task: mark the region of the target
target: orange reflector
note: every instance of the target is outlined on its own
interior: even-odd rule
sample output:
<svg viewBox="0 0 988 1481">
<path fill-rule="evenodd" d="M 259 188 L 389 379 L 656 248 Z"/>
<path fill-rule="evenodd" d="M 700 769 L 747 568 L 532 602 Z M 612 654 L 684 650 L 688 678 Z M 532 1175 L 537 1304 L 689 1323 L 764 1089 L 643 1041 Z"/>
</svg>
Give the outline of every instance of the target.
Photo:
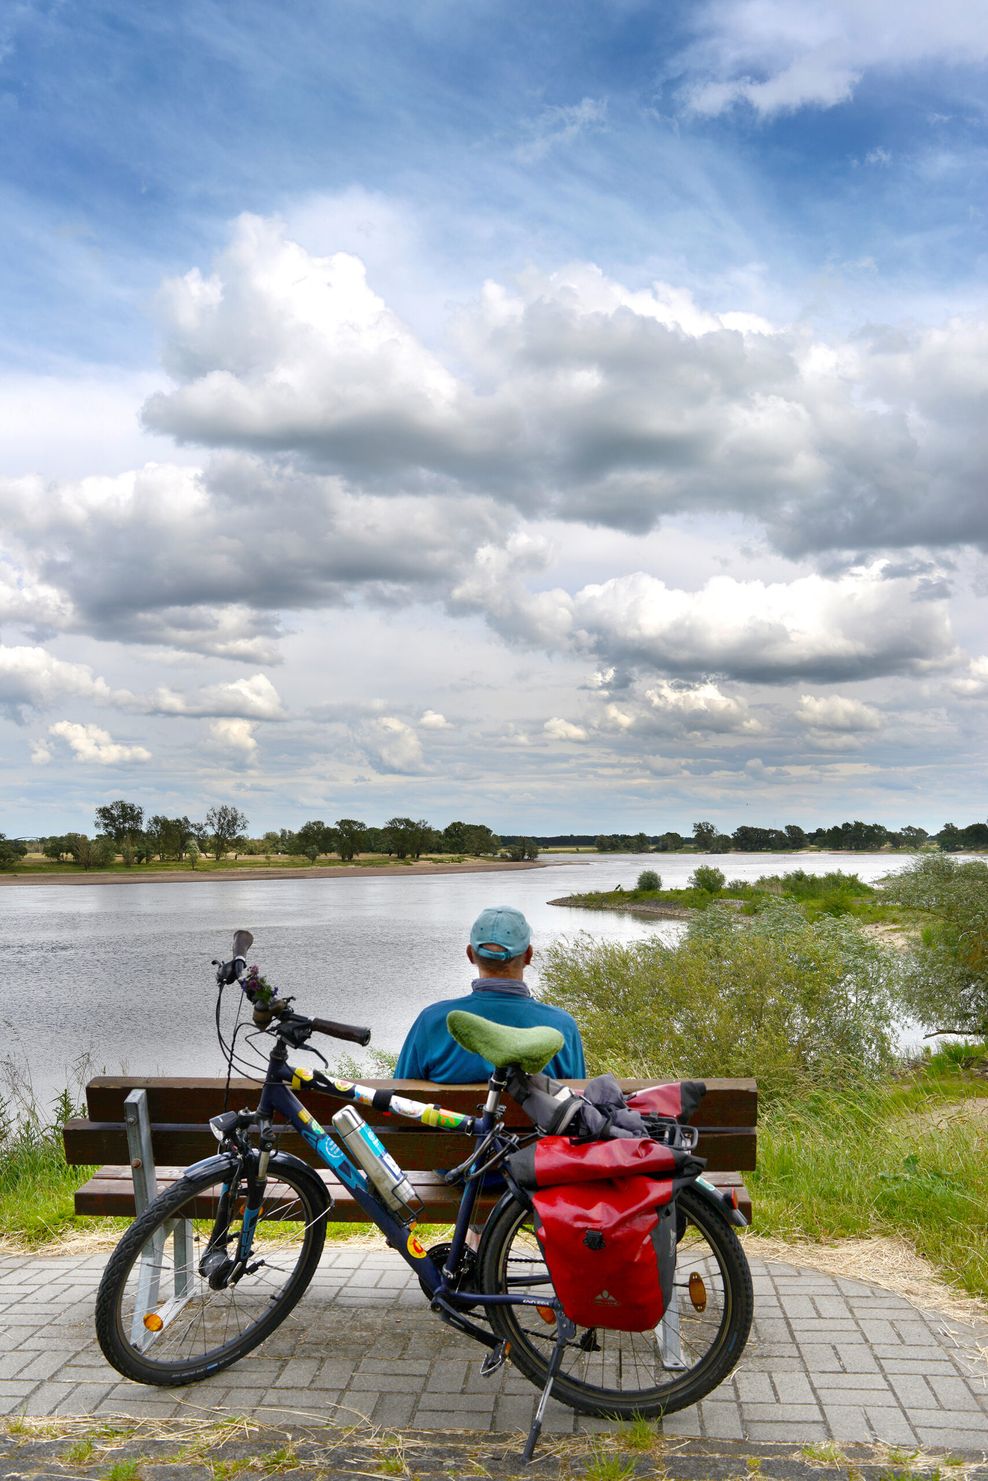
<svg viewBox="0 0 988 1481">
<path fill-rule="evenodd" d="M 736 1187 L 731 1189 L 730 1196 L 731 1202 L 734 1209 L 737 1210 L 739 1206 L 739 1202 L 738 1191 Z"/>
<path fill-rule="evenodd" d="M 159 1332 L 163 1329 L 164 1323 L 160 1315 L 156 1312 L 147 1312 L 143 1319 L 143 1324 L 148 1331 L 155 1332 Z"/>
<path fill-rule="evenodd" d="M 700 1312 L 705 1310 L 707 1303 L 707 1295 L 704 1282 L 699 1273 L 694 1271 L 689 1278 L 688 1291 L 691 1302 L 696 1310 Z"/>
<path fill-rule="evenodd" d="M 538 1305 L 535 1309 L 544 1322 L 550 1325 L 554 1325 L 556 1321 L 556 1314 L 552 1307 Z"/>
</svg>

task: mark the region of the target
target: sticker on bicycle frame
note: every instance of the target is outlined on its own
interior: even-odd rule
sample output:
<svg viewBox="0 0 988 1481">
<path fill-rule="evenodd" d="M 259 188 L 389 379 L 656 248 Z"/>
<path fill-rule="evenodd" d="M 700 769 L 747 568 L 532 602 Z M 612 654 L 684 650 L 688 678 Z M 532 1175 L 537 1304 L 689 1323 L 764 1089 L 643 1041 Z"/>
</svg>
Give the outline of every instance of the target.
<svg viewBox="0 0 988 1481">
<path fill-rule="evenodd" d="M 297 1114 L 300 1121 L 307 1124 L 311 1122 L 313 1118 L 309 1112 L 304 1108 L 300 1108 Z"/>
<path fill-rule="evenodd" d="M 310 1069 L 303 1067 L 293 1067 L 292 1078 L 292 1089 L 296 1090 L 301 1089 L 303 1085 L 311 1082 L 313 1078 L 313 1074 Z"/>
<path fill-rule="evenodd" d="M 455 1129 L 468 1119 L 464 1114 L 443 1111 L 437 1108 L 427 1108 L 420 1119 L 426 1125 L 444 1129 Z"/>
<path fill-rule="evenodd" d="M 428 1252 L 416 1235 L 413 1234 L 408 1237 L 407 1244 L 408 1251 L 414 1258 L 418 1259 L 425 1258 Z"/>
<path fill-rule="evenodd" d="M 354 1083 L 343 1080 L 332 1080 L 331 1083 L 334 1088 L 341 1092 L 348 1092 L 354 1089 Z"/>
</svg>

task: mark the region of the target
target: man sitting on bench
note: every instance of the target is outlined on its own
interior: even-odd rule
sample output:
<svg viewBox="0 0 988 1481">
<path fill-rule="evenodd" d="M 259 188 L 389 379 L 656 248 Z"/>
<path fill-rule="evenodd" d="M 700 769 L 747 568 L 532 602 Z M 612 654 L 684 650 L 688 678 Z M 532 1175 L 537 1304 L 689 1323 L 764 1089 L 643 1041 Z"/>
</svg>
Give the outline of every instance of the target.
<svg viewBox="0 0 988 1481">
<path fill-rule="evenodd" d="M 396 1079 L 421 1079 L 456 1085 L 488 1080 L 492 1065 L 455 1043 L 446 1026 L 447 1015 L 454 1010 L 463 1010 L 510 1027 L 550 1026 L 563 1033 L 564 1045 L 548 1064 L 545 1073 L 556 1079 L 583 1078 L 587 1074 L 579 1028 L 568 1012 L 535 999 L 524 981 L 524 970 L 532 961 L 531 931 L 524 914 L 511 906 L 485 908 L 474 922 L 465 954 L 478 971 L 468 995 L 433 1003 L 419 1014 L 405 1040 L 394 1071 Z"/>
</svg>

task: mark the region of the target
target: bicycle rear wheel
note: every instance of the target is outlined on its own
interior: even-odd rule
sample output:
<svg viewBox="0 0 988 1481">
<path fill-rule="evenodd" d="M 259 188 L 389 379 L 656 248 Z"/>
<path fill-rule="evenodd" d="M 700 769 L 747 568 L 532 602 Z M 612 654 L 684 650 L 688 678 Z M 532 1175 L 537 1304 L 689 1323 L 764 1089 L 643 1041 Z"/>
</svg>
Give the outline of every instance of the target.
<svg viewBox="0 0 988 1481">
<path fill-rule="evenodd" d="M 687 1187 L 678 1196 L 680 1226 L 673 1294 L 668 1311 L 657 1328 L 642 1333 L 578 1327 L 575 1340 L 568 1344 L 552 1395 L 580 1412 L 606 1417 L 656 1417 L 694 1404 L 723 1380 L 740 1358 L 749 1333 L 753 1307 L 751 1277 L 742 1247 L 727 1220 L 698 1192 Z M 553 1288 L 528 1208 L 508 1197 L 495 1210 L 481 1248 L 481 1290 L 492 1293 L 544 1292 L 551 1299 Z M 523 1375 L 542 1388 L 555 1342 L 555 1321 L 547 1307 L 548 1321 L 530 1306 L 489 1307 L 491 1324 L 497 1334 L 510 1342 L 510 1359 Z"/>
<path fill-rule="evenodd" d="M 226 1259 L 237 1252 L 248 1185 L 237 1160 L 188 1174 L 148 1206 L 125 1234 L 106 1266 L 97 1295 L 96 1326 L 100 1347 L 113 1368 L 137 1382 L 167 1386 L 191 1383 L 231 1364 L 262 1342 L 286 1317 L 309 1285 L 323 1249 L 329 1200 L 318 1178 L 304 1165 L 275 1154 L 270 1160 L 265 1196 L 257 1222 L 247 1271 L 236 1284 L 222 1285 Z"/>
</svg>

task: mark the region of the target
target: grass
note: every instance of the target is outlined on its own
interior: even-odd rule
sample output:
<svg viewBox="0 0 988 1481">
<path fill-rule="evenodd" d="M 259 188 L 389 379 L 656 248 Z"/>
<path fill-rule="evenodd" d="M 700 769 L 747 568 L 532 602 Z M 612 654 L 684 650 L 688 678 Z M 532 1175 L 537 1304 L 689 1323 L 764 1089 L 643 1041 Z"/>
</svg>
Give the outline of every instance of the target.
<svg viewBox="0 0 988 1481">
<path fill-rule="evenodd" d="M 360 855 L 347 862 L 334 855 L 321 855 L 312 863 L 305 855 L 254 855 L 226 856 L 218 860 L 206 855 L 200 856 L 194 872 L 201 875 L 216 872 L 249 872 L 255 869 L 306 869 L 312 867 L 375 869 L 398 866 L 413 867 L 416 863 L 453 864 L 498 862 L 497 856 L 473 856 L 462 854 L 429 853 L 416 860 L 384 855 Z M 126 876 L 162 873 L 193 873 L 189 860 L 156 859 L 148 863 L 126 865 L 118 858 L 105 865 L 86 871 L 73 861 L 52 861 L 39 854 L 29 854 L 7 873 L 19 875 L 85 878 L 87 873 L 95 875 L 112 874 Z"/>
<path fill-rule="evenodd" d="M 716 903 L 731 902 L 742 915 L 758 915 L 775 899 L 782 897 L 796 902 L 811 923 L 823 916 L 852 916 L 864 924 L 884 924 L 914 926 L 919 918 L 918 913 L 882 900 L 881 891 L 852 874 L 834 871 L 818 876 L 799 869 L 780 875 L 765 875 L 754 881 L 736 880 L 727 882 L 722 890 L 713 890 L 691 887 L 652 890 L 624 889 L 591 892 L 567 897 L 568 901 L 589 909 L 634 911 L 636 907 L 662 906 L 671 911 L 703 912 Z"/>
<path fill-rule="evenodd" d="M 856 1088 L 853 1093 L 817 1092 L 796 1105 L 776 1104 L 759 1121 L 758 1168 L 746 1176 L 751 1186 L 758 1232 L 789 1240 L 835 1241 L 851 1237 L 898 1236 L 906 1239 L 950 1285 L 988 1302 L 988 1162 L 984 1155 L 986 1120 L 951 1116 L 948 1135 L 936 1128 L 944 1113 L 970 1099 L 988 1100 L 988 1084 L 959 1065 L 956 1051 L 938 1054 L 903 1076 Z"/>
</svg>

